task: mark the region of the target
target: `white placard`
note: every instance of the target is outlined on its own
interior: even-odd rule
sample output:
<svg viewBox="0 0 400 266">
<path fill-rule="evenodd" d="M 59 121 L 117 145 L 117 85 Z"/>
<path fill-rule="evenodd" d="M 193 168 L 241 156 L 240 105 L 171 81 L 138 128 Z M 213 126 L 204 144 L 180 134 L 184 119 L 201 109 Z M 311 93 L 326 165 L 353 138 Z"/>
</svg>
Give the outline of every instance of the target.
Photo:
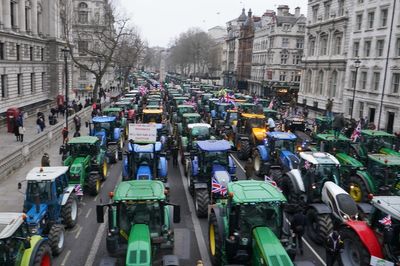
<svg viewBox="0 0 400 266">
<path fill-rule="evenodd" d="M 157 125 L 155 124 L 144 124 L 130 123 L 129 126 L 129 140 L 132 140 L 137 143 L 154 143 L 156 142 L 157 134 Z"/>
<path fill-rule="evenodd" d="M 394 266 L 394 263 L 377 257 L 373 256 L 371 256 L 370 263 L 371 266 Z"/>
</svg>

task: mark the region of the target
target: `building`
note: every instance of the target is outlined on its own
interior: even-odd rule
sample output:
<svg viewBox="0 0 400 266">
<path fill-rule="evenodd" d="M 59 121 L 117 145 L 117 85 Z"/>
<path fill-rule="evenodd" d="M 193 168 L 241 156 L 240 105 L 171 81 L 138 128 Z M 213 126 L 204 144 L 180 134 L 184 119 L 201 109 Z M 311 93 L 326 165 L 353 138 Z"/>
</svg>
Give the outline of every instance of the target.
<svg viewBox="0 0 400 266">
<path fill-rule="evenodd" d="M 32 0 L 27 1 L 1 0 L 0 6 L 0 114 L 5 112 L 9 107 L 18 107 L 27 110 L 54 100 L 56 96 L 62 93 L 65 84 L 63 54 L 61 51 L 65 44 L 63 40 L 62 25 L 60 18 L 60 8 L 59 1 Z"/>
<path fill-rule="evenodd" d="M 222 85 L 223 83 L 222 77 L 222 73 L 225 69 L 222 68 L 226 65 L 226 62 L 223 63 L 223 55 L 227 53 L 224 51 L 225 47 L 225 39 L 227 35 L 227 31 L 225 27 L 217 26 L 208 30 L 209 35 L 213 41 L 213 43 L 210 49 L 210 63 L 208 67 L 208 79 L 213 80 L 211 81 L 217 85 Z"/>
</svg>

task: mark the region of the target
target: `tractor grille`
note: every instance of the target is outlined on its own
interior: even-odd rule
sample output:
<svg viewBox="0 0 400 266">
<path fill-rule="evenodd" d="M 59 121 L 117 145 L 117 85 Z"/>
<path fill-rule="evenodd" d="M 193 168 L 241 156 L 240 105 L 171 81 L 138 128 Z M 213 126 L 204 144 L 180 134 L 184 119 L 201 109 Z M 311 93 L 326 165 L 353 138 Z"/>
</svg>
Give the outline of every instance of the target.
<svg viewBox="0 0 400 266">
<path fill-rule="evenodd" d="M 70 181 L 79 181 L 80 179 L 80 175 L 78 174 L 71 174 L 70 177 Z"/>
</svg>

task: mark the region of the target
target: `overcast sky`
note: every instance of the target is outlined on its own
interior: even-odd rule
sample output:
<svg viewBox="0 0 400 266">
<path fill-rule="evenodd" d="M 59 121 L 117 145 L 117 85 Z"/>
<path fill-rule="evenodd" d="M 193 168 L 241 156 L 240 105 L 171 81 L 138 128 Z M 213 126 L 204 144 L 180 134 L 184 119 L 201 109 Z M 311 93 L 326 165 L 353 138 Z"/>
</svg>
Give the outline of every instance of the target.
<svg viewBox="0 0 400 266">
<path fill-rule="evenodd" d="M 296 6 L 300 6 L 302 14 L 306 15 L 306 10 L 307 4 L 306 0 L 228 0 L 119 0 L 121 7 L 131 19 L 134 24 L 138 26 L 143 37 L 148 41 L 150 46 L 158 46 L 167 47 L 171 40 L 188 29 L 194 27 L 198 27 L 206 31 L 210 28 L 218 25 L 225 26 L 226 22 L 239 16 L 243 7 L 246 8 L 246 15 L 249 8 L 253 10 L 253 15 L 261 16 L 267 9 L 272 9 L 276 11 L 277 5 L 284 4 L 288 5 L 292 14 Z"/>
</svg>

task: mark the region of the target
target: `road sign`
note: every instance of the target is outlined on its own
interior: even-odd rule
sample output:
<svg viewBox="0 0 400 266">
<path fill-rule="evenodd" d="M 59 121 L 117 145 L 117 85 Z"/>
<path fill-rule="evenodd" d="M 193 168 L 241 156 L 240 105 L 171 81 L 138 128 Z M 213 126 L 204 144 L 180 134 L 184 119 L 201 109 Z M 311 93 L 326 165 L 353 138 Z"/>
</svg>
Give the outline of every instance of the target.
<svg viewBox="0 0 400 266">
<path fill-rule="evenodd" d="M 136 143 L 152 143 L 156 142 L 157 134 L 157 125 L 155 124 L 136 124 L 130 123 L 129 126 L 129 140 L 133 140 Z"/>
<path fill-rule="evenodd" d="M 394 263 L 377 257 L 373 256 L 371 256 L 370 263 L 370 265 L 375 266 L 394 266 Z"/>
</svg>

